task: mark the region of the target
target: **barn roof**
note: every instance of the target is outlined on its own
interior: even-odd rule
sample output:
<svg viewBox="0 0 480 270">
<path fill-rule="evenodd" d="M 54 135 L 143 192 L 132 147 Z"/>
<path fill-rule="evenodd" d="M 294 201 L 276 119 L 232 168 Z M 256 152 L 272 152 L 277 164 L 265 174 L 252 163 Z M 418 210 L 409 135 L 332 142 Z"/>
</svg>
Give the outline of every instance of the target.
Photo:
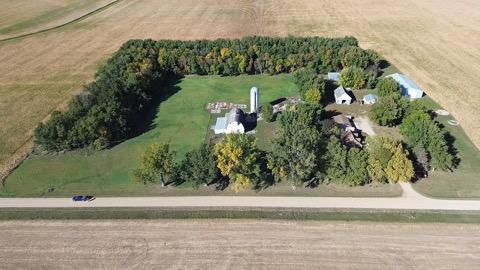
<svg viewBox="0 0 480 270">
<path fill-rule="evenodd" d="M 347 95 L 344 97 L 349 96 L 347 97 L 351 99 L 351 98 L 346 92 L 344 87 L 342 86 L 337 87 L 334 91 L 334 94 L 335 98 L 339 98 L 345 95 Z"/>
<path fill-rule="evenodd" d="M 421 88 L 412 80 L 407 76 L 402 74 L 396 73 L 393 74 L 388 76 L 386 76 L 393 79 L 402 86 L 407 89 L 416 89 L 421 90 Z"/>
<path fill-rule="evenodd" d="M 216 121 L 215 128 L 215 130 L 222 130 L 226 129 L 226 125 L 227 119 L 226 117 L 218 117 Z"/>
<path fill-rule="evenodd" d="M 233 108 L 230 112 L 226 114 L 226 125 L 230 125 L 229 124 L 234 122 L 241 123 L 242 121 L 243 114 L 244 114 L 242 110 L 237 108 Z"/>
</svg>

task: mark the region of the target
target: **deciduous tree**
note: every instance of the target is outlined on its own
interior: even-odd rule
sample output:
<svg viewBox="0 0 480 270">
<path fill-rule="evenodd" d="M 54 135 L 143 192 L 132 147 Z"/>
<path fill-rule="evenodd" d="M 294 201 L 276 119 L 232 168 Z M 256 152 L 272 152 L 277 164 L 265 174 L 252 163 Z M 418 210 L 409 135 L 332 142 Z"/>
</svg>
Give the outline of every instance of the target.
<svg viewBox="0 0 480 270">
<path fill-rule="evenodd" d="M 361 89 L 364 87 L 366 80 L 364 72 L 364 70 L 358 67 L 354 66 L 352 67 L 347 67 L 342 70 L 340 76 L 340 83 L 343 87 L 357 89 Z"/>
<path fill-rule="evenodd" d="M 238 175 L 245 177 L 252 181 L 254 179 L 258 177 L 260 173 L 259 156 L 260 153 L 257 147 L 256 138 L 243 134 L 228 134 L 224 139 L 216 144 L 214 148 L 217 162 L 217 166 L 223 176 L 228 177 L 230 184 L 233 184 L 236 180 Z M 241 181 L 245 182 L 244 177 Z M 241 186 L 246 186 L 242 184 Z"/>
<path fill-rule="evenodd" d="M 208 184 L 216 182 L 220 177 L 220 173 L 217 167 L 216 161 L 212 145 L 206 144 L 202 144 L 199 148 L 186 153 L 185 157 L 180 164 L 176 167 L 176 181 L 189 183 L 193 186 L 197 188 L 203 184 Z"/>
<path fill-rule="evenodd" d="M 142 154 L 141 158 L 140 165 L 134 172 L 134 176 L 136 181 L 141 182 L 145 184 L 149 182 L 155 182 L 159 180 L 161 181 L 162 185 L 165 185 L 167 180 L 172 173 L 175 167 L 175 152 L 169 150 L 169 144 L 154 143 L 148 147 L 146 151 Z"/>
</svg>

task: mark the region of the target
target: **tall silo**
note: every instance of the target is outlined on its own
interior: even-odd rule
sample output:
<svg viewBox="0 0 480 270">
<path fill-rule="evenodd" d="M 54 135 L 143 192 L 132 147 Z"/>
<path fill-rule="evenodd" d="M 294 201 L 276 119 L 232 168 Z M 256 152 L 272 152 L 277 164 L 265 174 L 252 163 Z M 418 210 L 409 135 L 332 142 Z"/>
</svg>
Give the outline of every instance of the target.
<svg viewBox="0 0 480 270">
<path fill-rule="evenodd" d="M 256 87 L 252 87 L 250 93 L 250 106 L 251 108 L 250 113 L 258 113 L 259 109 L 259 89 Z"/>
</svg>

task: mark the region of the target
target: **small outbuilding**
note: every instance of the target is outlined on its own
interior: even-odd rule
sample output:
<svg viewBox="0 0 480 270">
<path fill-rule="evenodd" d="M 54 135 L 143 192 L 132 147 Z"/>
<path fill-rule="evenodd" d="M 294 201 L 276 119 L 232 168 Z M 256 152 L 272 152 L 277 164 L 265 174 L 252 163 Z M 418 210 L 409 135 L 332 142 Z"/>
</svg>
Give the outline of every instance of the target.
<svg viewBox="0 0 480 270">
<path fill-rule="evenodd" d="M 351 104 L 352 102 L 352 97 L 348 94 L 346 89 L 342 86 L 340 86 L 334 90 L 334 94 L 336 103 L 339 104 Z"/>
<path fill-rule="evenodd" d="M 328 80 L 335 81 L 335 82 L 339 81 L 340 77 L 340 73 L 338 72 L 328 72 L 327 75 Z"/>
<path fill-rule="evenodd" d="M 241 109 L 235 108 L 229 112 L 225 114 L 225 117 L 218 117 L 214 129 L 214 134 L 222 134 L 241 133 L 245 133 L 245 129 L 244 125 L 245 117 L 244 113 Z"/>
<path fill-rule="evenodd" d="M 366 104 L 374 104 L 377 100 L 377 96 L 373 94 L 368 94 L 363 97 L 363 103 Z"/>
<path fill-rule="evenodd" d="M 422 97 L 424 93 L 422 89 L 414 82 L 408 77 L 405 75 L 397 73 L 387 76 L 387 78 L 391 78 L 397 82 L 400 86 L 401 92 L 403 96 L 407 96 L 411 98 L 412 99 L 417 99 Z"/>
</svg>

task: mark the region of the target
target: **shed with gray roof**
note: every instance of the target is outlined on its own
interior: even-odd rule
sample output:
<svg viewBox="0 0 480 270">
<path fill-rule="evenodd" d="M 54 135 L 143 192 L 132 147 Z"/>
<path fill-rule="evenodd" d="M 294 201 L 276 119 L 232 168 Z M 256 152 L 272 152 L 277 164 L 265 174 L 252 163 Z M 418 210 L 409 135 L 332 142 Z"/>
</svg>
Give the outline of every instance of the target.
<svg viewBox="0 0 480 270">
<path fill-rule="evenodd" d="M 351 104 L 352 100 L 352 97 L 348 94 L 346 90 L 343 86 L 338 86 L 334 91 L 335 100 L 337 104 Z"/>
</svg>

